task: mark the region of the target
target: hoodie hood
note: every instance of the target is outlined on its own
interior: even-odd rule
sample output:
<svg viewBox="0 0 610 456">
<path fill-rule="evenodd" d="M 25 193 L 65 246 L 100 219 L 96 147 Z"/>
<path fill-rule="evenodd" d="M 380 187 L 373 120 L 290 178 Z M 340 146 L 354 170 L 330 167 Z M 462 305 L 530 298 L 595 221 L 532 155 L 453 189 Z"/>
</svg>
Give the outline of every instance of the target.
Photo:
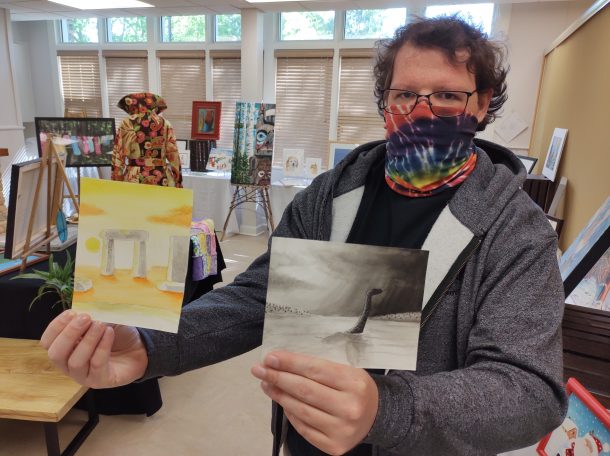
<svg viewBox="0 0 610 456">
<path fill-rule="evenodd" d="M 130 115 L 139 114 L 144 114 L 147 112 L 153 112 L 158 114 L 165 110 L 167 107 L 165 100 L 160 96 L 149 92 L 143 93 L 134 93 L 124 96 L 116 105 Z"/>
<path fill-rule="evenodd" d="M 526 177 L 526 171 L 519 159 L 508 149 L 491 142 L 475 138 L 477 164 L 473 172 L 459 188 L 449 204 L 449 208 L 456 218 L 476 236 L 481 236 L 488 231 L 517 191 L 521 188 Z M 365 184 L 368 169 L 380 160 L 384 160 L 386 152 L 386 141 L 382 140 L 365 144 L 355 149 L 347 155 L 343 161 L 333 169 L 332 196 L 335 198 Z"/>
</svg>

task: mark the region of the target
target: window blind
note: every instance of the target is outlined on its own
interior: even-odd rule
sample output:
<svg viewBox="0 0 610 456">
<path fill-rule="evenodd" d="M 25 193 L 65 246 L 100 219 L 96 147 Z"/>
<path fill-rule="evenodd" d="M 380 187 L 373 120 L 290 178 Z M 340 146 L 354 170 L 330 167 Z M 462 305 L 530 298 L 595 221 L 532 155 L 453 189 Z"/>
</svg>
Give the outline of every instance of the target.
<svg viewBox="0 0 610 456">
<path fill-rule="evenodd" d="M 385 134 L 383 118 L 379 115 L 374 94 L 374 82 L 372 68 L 373 63 L 370 57 L 341 57 L 339 100 L 337 142 L 362 144 L 367 142 L 384 138 Z"/>
<path fill-rule="evenodd" d="M 305 158 L 322 158 L 323 167 L 327 167 L 329 148 L 329 130 L 332 76 L 332 57 L 311 57 L 307 58 L 277 57 L 276 97 L 276 125 L 275 132 L 274 165 L 281 165 L 282 161 L 283 149 L 288 148 L 304 149 Z"/>
<path fill-rule="evenodd" d="M 146 57 L 106 57 L 106 67 L 109 110 L 110 117 L 114 117 L 117 128 L 119 127 L 123 119 L 127 116 L 126 112 L 119 108 L 117 104 L 124 96 L 132 93 L 148 91 L 148 69 Z"/>
<path fill-rule="evenodd" d="M 170 58 L 164 57 L 160 59 L 161 93 L 169 107 L 164 113 L 164 117 L 169 120 L 174 128 L 175 134 L 178 139 L 191 139 L 192 102 L 205 100 L 205 62 L 203 58 Z"/>
<path fill-rule="evenodd" d="M 73 116 L 102 117 L 102 104 L 100 82 L 100 74 L 98 57 L 97 52 L 87 54 L 78 52 L 72 54 L 64 53 L 58 54 L 62 88 L 62 93 L 64 104 L 64 116 Z"/>
<path fill-rule="evenodd" d="M 232 148 L 235 119 L 236 103 L 241 100 L 241 58 L 213 58 L 212 65 L 213 87 L 213 100 L 222 102 L 220 132 L 220 139 L 217 143 L 218 148 Z"/>
</svg>

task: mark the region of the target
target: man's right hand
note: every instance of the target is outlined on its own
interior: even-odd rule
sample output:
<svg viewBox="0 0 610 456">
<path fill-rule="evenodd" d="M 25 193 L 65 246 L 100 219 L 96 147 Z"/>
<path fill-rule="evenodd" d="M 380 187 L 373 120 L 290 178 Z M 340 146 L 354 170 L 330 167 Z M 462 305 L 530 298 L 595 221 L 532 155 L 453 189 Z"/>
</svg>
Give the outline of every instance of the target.
<svg viewBox="0 0 610 456">
<path fill-rule="evenodd" d="M 42 335 L 40 345 L 48 351 L 49 359 L 60 369 L 79 383 L 92 388 L 110 388 L 128 384 L 142 377 L 148 364 L 147 352 L 136 328 L 118 325 L 110 326 L 97 321 L 92 321 L 88 314 L 78 314 L 70 310 L 64 312 L 53 320 Z"/>
</svg>

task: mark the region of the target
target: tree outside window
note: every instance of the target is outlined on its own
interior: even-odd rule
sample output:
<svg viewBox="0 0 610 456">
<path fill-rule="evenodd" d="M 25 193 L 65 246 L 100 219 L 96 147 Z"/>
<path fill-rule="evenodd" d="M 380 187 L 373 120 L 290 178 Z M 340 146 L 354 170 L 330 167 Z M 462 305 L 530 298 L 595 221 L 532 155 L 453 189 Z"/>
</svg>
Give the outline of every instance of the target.
<svg viewBox="0 0 610 456">
<path fill-rule="evenodd" d="M 215 16 L 215 38 L 217 42 L 228 41 L 241 41 L 241 14 L 224 14 Z"/>
<path fill-rule="evenodd" d="M 281 13 L 281 35 L 280 33 L 281 40 L 329 40 L 334 38 L 334 29 L 335 11 L 321 11 L 319 12 L 287 12 Z"/>
<path fill-rule="evenodd" d="M 147 26 L 146 17 L 139 16 L 141 17 L 117 17 L 108 19 L 108 42 L 147 42 Z"/>
<path fill-rule="evenodd" d="M 201 42 L 205 41 L 206 15 L 198 15 L 196 16 L 166 16 L 162 17 L 162 41 L 167 42 Z"/>
<path fill-rule="evenodd" d="M 392 8 L 388 9 L 349 10 L 346 12 L 345 35 L 345 39 L 370 39 L 387 38 L 392 37 L 396 29 L 404 25 L 406 21 L 406 8 Z"/>
<path fill-rule="evenodd" d="M 65 19 L 61 21 L 62 42 L 67 43 L 99 43 L 98 26 L 98 22 L 97 18 L 85 18 L 83 19 Z"/>
<path fill-rule="evenodd" d="M 490 36 L 492 27 L 494 8 L 494 3 L 484 3 L 480 4 L 443 5 L 427 6 L 425 14 L 427 18 L 457 14 L 461 18 L 472 24 L 481 28 L 483 32 Z"/>
</svg>

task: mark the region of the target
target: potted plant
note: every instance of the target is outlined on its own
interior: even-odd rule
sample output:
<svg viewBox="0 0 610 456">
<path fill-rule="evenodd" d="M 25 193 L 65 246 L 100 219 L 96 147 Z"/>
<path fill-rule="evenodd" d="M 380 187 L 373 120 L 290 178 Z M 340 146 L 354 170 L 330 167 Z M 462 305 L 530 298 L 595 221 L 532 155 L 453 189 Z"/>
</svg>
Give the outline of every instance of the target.
<svg viewBox="0 0 610 456">
<path fill-rule="evenodd" d="M 31 310 L 33 304 L 46 294 L 55 293 L 59 298 L 52 307 L 61 304 L 63 311 L 71 308 L 74 285 L 73 270 L 74 272 L 74 263 L 69 252 L 67 252 L 67 258 L 66 263 L 62 266 L 58 263 L 53 261 L 53 254 L 49 258 L 49 271 L 42 271 L 34 269 L 33 272 L 18 275 L 13 279 L 39 279 L 45 281 L 38 289 L 35 297 L 30 304 L 29 309 Z"/>
</svg>

